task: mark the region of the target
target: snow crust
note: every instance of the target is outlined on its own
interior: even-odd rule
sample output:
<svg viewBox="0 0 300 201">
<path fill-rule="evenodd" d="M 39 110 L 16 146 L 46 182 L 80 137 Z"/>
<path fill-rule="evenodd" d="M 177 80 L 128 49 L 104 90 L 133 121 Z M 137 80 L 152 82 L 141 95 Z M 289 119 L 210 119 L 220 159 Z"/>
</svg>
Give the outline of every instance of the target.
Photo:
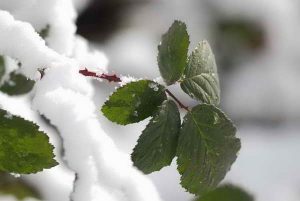
<svg viewBox="0 0 300 201">
<path fill-rule="evenodd" d="M 0 54 L 17 60 L 23 64 L 21 70 L 29 79 L 35 79 L 38 69 L 45 69 L 45 74 L 41 80 L 37 81 L 32 99 L 32 108 L 46 117 L 58 130 L 63 142 L 64 152 L 64 159 L 69 168 L 76 173 L 73 192 L 70 197 L 74 201 L 94 201 L 98 200 L 113 201 L 157 201 L 161 200 L 154 186 L 148 178 L 139 171 L 133 167 L 129 155 L 122 152 L 116 147 L 112 139 L 102 129 L 96 115 L 97 110 L 92 100 L 94 90 L 88 80 L 77 72 L 83 67 L 89 67 L 100 72 L 106 71 L 107 60 L 103 54 L 97 51 L 90 51 L 86 40 L 74 34 L 76 29 L 74 22 L 76 15 L 72 0 L 30 0 L 25 3 L 21 0 L 4 1 L 0 0 Z M 45 42 L 36 31 L 42 29 L 48 25 L 50 26 L 50 33 Z M 10 98 L 0 96 L 0 101 Z M 57 186 L 64 182 L 56 182 Z"/>
</svg>

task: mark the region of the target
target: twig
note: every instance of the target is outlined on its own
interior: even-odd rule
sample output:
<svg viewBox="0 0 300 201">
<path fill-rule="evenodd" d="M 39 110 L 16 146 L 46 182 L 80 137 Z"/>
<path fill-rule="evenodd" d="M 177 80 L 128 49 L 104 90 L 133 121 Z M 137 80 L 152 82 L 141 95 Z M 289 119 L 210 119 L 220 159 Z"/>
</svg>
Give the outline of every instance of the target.
<svg viewBox="0 0 300 201">
<path fill-rule="evenodd" d="M 189 108 L 182 103 L 176 98 L 174 94 L 167 89 L 164 91 L 170 96 L 177 102 L 179 106 L 189 112 L 190 111 Z"/>
<path fill-rule="evenodd" d="M 94 72 L 92 72 L 85 68 L 84 70 L 80 70 L 79 73 L 85 76 L 99 78 L 104 79 L 110 82 L 121 82 L 121 80 L 116 74 L 112 75 L 108 75 L 103 73 L 101 74 L 100 75 Z"/>
</svg>

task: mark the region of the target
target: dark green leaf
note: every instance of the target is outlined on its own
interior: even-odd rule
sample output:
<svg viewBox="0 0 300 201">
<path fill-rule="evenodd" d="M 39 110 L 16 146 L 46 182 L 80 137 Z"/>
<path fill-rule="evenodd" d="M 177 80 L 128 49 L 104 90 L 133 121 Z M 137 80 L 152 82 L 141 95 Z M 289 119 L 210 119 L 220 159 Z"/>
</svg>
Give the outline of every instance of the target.
<svg viewBox="0 0 300 201">
<path fill-rule="evenodd" d="M 223 185 L 225 186 L 221 186 L 214 190 L 210 192 L 209 192 L 197 200 L 198 201 L 254 201 L 254 198 L 242 189 L 241 188 L 230 185 Z"/>
<path fill-rule="evenodd" d="M 5 61 L 3 56 L 0 56 L 0 81 L 1 81 L 5 73 Z"/>
<path fill-rule="evenodd" d="M 216 63 L 215 58 L 209 45 L 207 41 L 202 41 L 198 46 L 192 53 L 189 59 L 188 65 L 184 73 L 184 79 L 182 83 L 181 82 L 181 87 L 188 95 L 197 100 L 199 100 L 205 103 L 217 105 L 220 103 L 220 89 Z"/>
<path fill-rule="evenodd" d="M 53 147 L 49 142 L 48 136 L 44 133 L 38 130 L 38 126 L 31 122 L 23 119 L 19 117 L 8 114 L 5 110 L 0 109 L 0 170 L 8 172 L 23 174 L 35 173 L 54 166 L 58 163 L 54 160 Z"/>
<path fill-rule="evenodd" d="M 20 95 L 25 94 L 31 91 L 35 83 L 34 81 L 28 79 L 23 75 L 15 71 L 14 71 L 10 73 L 8 81 L 7 79 L 0 88 L 0 92 L 1 91 L 9 95 Z"/>
<path fill-rule="evenodd" d="M 40 37 L 44 39 L 48 37 L 50 29 L 50 27 L 48 24 L 46 27 L 39 32 Z"/>
<path fill-rule="evenodd" d="M 105 102 L 102 108 L 103 114 L 110 120 L 119 124 L 124 125 L 141 121 L 154 114 L 157 109 L 166 98 L 165 90 L 163 86 L 159 84 L 149 80 L 139 80 L 141 81 L 132 82 L 120 88 L 110 96 L 109 100 Z"/>
<path fill-rule="evenodd" d="M 179 21 L 175 21 L 170 28 L 167 33 L 163 35 L 161 43 L 158 47 L 159 52 L 158 55 L 158 62 L 160 73 L 167 85 L 170 85 L 174 83 L 179 80 L 186 66 L 187 62 L 187 56 L 189 43 L 189 36 L 187 32 L 187 28 L 185 24 Z"/>
<path fill-rule="evenodd" d="M 203 104 L 195 107 L 185 116 L 179 138 L 177 151 L 178 161 L 177 159 L 178 166 L 178 170 L 181 175 L 181 182 L 182 186 L 192 193 L 199 195 L 207 191 L 214 189 L 225 176 L 234 161 L 236 160 L 237 154 L 240 148 L 240 140 L 235 137 L 236 129 L 230 120 L 225 115 L 222 111 L 212 105 Z"/>
<path fill-rule="evenodd" d="M 137 144 L 132 153 L 132 158 L 134 165 L 146 174 L 157 171 L 166 166 L 170 165 L 174 157 L 175 157 L 178 139 L 178 136 L 181 124 L 180 115 L 177 107 L 175 103 L 170 100 L 165 100 L 162 105 L 158 111 L 150 121 L 146 128 L 143 132 L 139 139 Z"/>
<path fill-rule="evenodd" d="M 23 200 L 27 198 L 32 198 L 41 199 L 41 197 L 36 191 L 36 190 L 26 183 L 20 178 L 16 178 L 13 176 L 9 174 L 5 173 L 0 173 L 0 195 L 9 195 L 13 196 L 19 200 Z"/>
</svg>

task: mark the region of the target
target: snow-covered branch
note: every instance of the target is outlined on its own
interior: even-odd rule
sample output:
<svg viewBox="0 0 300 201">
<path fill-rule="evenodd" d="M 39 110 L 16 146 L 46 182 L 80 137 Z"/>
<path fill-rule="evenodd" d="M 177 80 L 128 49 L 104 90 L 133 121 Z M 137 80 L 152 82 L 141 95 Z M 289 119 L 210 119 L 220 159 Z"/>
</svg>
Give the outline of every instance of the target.
<svg viewBox="0 0 300 201">
<path fill-rule="evenodd" d="M 83 44 L 83 40 L 75 36 L 74 20 L 76 15 L 71 1 L 67 0 L 41 1 L 30 1 L 23 7 L 18 5 L 19 1 L 15 0 L 10 3 L 1 2 L 0 7 L 9 11 L 0 11 L 0 54 L 16 59 L 22 63 L 22 71 L 29 79 L 34 79 L 39 69 L 46 69 L 43 79 L 36 82 L 35 93 L 32 102 L 33 107 L 41 114 L 45 115 L 53 125 L 57 127 L 62 137 L 65 153 L 64 157 L 67 164 L 77 175 L 72 200 L 77 201 L 88 200 L 95 200 L 116 201 L 120 200 L 137 201 L 156 201 L 160 200 L 155 188 L 148 178 L 133 167 L 129 156 L 119 151 L 110 137 L 103 131 L 96 116 L 96 108 L 92 100 L 93 92 L 92 86 L 83 76 L 78 73 L 80 65 L 85 65 L 85 59 L 77 57 L 78 52 L 74 51 L 74 47 L 78 47 L 77 41 L 81 42 L 82 54 L 90 58 L 101 58 L 101 54 L 93 52 L 89 53 Z M 50 36 L 46 39 L 48 46 L 35 30 L 47 25 L 51 25 Z M 23 21 L 14 20 L 14 15 Z M 31 8 L 35 8 L 36 12 L 32 12 Z M 37 18 L 41 21 L 33 21 Z M 106 63 L 106 60 L 99 62 Z"/>
</svg>

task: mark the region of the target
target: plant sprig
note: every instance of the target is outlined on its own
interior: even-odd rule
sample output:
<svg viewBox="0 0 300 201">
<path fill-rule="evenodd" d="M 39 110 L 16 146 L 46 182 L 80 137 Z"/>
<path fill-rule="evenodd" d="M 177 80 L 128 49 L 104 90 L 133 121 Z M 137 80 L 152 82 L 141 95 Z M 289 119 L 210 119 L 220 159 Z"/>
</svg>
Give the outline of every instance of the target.
<svg viewBox="0 0 300 201">
<path fill-rule="evenodd" d="M 166 86 L 150 80 L 142 80 L 129 83 L 117 89 L 102 106 L 102 113 L 111 121 L 124 125 L 139 122 L 151 116 L 150 122 L 143 131 L 132 153 L 132 158 L 134 165 L 146 174 L 151 173 L 171 164 L 172 160 L 177 156 L 178 171 L 181 175 L 181 185 L 188 191 L 198 196 L 216 188 L 228 171 L 235 160 L 240 147 L 240 141 L 235 135 L 237 130 L 231 121 L 218 107 L 220 100 L 220 86 L 215 58 L 207 41 L 201 41 L 188 58 L 189 37 L 185 23 L 176 20 L 164 35 L 158 49 L 158 64 L 160 72 Z M 180 82 L 182 90 L 192 98 L 199 101 L 199 105 L 190 108 L 182 104 L 166 87 L 175 83 Z M 178 107 L 185 109 L 187 113 L 181 123 Z M 169 97 L 176 101 L 177 106 Z"/>
</svg>

